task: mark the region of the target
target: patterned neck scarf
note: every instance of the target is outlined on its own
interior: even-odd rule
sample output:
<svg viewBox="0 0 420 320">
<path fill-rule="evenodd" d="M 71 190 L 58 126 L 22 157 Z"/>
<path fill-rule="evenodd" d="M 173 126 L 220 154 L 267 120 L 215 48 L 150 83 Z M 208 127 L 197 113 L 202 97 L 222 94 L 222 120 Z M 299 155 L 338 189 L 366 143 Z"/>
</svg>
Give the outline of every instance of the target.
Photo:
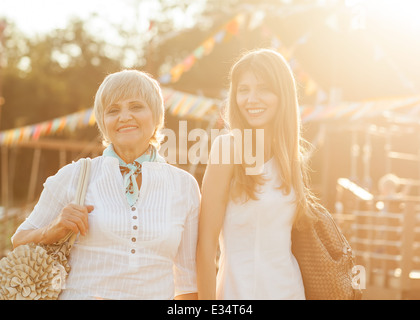
<svg viewBox="0 0 420 320">
<path fill-rule="evenodd" d="M 119 161 L 120 170 L 123 176 L 126 196 L 128 202 L 130 206 L 133 206 L 136 202 L 139 196 L 139 189 L 136 178 L 142 171 L 142 162 L 165 162 L 164 158 L 160 156 L 157 152 L 156 148 L 150 145 L 146 152 L 131 163 L 127 164 L 117 155 L 111 143 L 104 151 L 103 154 L 105 156 L 110 156 L 118 159 Z"/>
</svg>

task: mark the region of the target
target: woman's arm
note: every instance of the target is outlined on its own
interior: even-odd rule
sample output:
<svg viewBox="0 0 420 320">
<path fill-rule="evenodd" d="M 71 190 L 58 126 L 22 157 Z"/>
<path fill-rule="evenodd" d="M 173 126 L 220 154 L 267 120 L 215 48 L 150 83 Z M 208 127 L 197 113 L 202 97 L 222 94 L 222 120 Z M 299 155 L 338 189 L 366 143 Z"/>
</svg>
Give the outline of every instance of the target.
<svg viewBox="0 0 420 320">
<path fill-rule="evenodd" d="M 80 206 L 75 204 L 71 204 L 74 198 L 81 165 L 79 161 L 67 165 L 60 169 L 55 175 L 50 177 L 45 181 L 43 190 L 41 194 L 38 202 L 29 216 L 19 227 L 13 236 L 12 241 L 14 248 L 20 245 L 30 243 L 49 244 L 54 243 L 62 239 L 71 231 L 83 234 L 87 232 L 87 214 L 94 208 L 91 206 Z"/>
<path fill-rule="evenodd" d="M 93 210 L 93 206 L 82 206 L 74 204 L 70 204 L 64 208 L 61 212 L 51 223 L 44 227 L 32 230 L 22 230 L 15 234 L 13 238 L 13 248 L 29 243 L 46 244 L 52 244 L 62 239 L 71 231 L 85 235 L 88 230 L 88 213 Z"/>
<path fill-rule="evenodd" d="M 179 295 L 174 298 L 174 300 L 197 300 L 197 293 L 188 293 L 190 294 L 185 294 Z"/>
<path fill-rule="evenodd" d="M 197 300 L 196 269 L 196 251 L 198 228 L 198 220 L 200 205 L 200 190 L 197 182 L 192 176 L 185 181 L 183 181 L 182 186 L 186 188 L 183 190 L 187 195 L 187 202 L 184 209 L 188 211 L 177 253 L 174 260 L 174 266 L 173 270 L 174 274 L 174 278 L 175 300 Z"/>
<path fill-rule="evenodd" d="M 216 257 L 218 246 L 218 241 L 220 232 L 224 219 L 226 207 L 229 197 L 229 188 L 233 173 L 233 160 L 228 164 L 222 164 L 222 152 L 219 150 L 226 150 L 220 143 L 225 139 L 220 138 L 213 144 L 211 156 L 218 152 L 220 163 L 214 163 L 215 157 L 211 157 L 206 169 L 203 179 L 202 186 L 202 197 L 199 224 L 197 251 L 197 273 L 198 299 L 203 300 L 214 300 L 216 291 Z"/>
</svg>

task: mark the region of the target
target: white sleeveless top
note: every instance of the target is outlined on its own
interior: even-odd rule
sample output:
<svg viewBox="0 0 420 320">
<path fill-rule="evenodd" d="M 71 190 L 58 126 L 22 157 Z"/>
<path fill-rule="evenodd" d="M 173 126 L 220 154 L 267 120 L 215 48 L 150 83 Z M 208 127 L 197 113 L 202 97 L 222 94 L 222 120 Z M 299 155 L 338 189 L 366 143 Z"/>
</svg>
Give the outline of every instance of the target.
<svg viewBox="0 0 420 320">
<path fill-rule="evenodd" d="M 229 201 L 227 206 L 224 223 L 219 240 L 221 253 L 219 261 L 219 267 L 217 278 L 216 298 L 226 300 L 256 300 L 263 299 L 267 300 L 282 299 L 305 299 L 304 289 L 300 270 L 297 262 L 291 251 L 291 231 L 296 204 L 293 202 L 295 195 L 293 191 L 288 195 L 284 195 L 281 190 L 275 188 L 281 184 L 273 158 L 264 164 L 264 177 L 268 179 L 264 185 L 260 187 L 258 195 L 259 200 L 250 200 L 244 203 Z"/>
</svg>

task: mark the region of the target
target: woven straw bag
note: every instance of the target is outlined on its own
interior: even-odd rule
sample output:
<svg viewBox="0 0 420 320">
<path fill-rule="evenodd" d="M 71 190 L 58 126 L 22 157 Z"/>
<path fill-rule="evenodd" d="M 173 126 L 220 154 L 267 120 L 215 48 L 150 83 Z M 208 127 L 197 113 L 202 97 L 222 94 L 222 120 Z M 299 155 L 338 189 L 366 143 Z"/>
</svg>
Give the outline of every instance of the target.
<svg viewBox="0 0 420 320">
<path fill-rule="evenodd" d="M 355 264 L 353 258 L 352 250 L 348 242 L 337 226 L 332 216 L 320 204 L 310 204 L 312 211 L 316 218 L 314 221 L 305 220 L 298 229 L 295 225 L 292 231 L 292 251 L 299 265 L 304 285 L 306 299 L 311 300 L 357 300 L 361 298 L 361 291 L 353 288 L 352 282 L 353 278 L 352 270 Z"/>
<path fill-rule="evenodd" d="M 48 245 L 36 244 L 32 243 L 19 246 L 8 254 L 7 256 L 0 260 L 0 300 L 56 300 L 58 297 L 63 287 L 65 279 L 70 271 L 68 260 L 71 248 L 76 239 L 77 234 L 70 232 L 65 238 L 54 244 Z M 83 205 L 90 173 L 90 159 L 81 159 L 81 172 L 79 178 L 75 202 L 77 204 Z"/>
</svg>

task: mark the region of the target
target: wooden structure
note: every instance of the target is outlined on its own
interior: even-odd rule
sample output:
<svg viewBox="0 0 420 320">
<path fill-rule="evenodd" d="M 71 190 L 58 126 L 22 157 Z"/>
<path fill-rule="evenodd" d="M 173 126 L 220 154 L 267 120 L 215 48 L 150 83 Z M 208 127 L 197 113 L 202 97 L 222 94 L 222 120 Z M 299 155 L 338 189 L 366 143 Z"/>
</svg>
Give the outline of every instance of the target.
<svg viewBox="0 0 420 320">
<path fill-rule="evenodd" d="M 42 139 L 42 140 L 27 142 L 21 142 L 17 145 L 7 146 L 1 146 L 1 193 L 3 207 L 0 213 L 0 257 L 6 254 L 11 248 L 10 238 L 18 226 L 26 217 L 34 205 L 39 195 L 38 189 L 40 185 L 38 181 L 46 179 L 39 177 L 39 169 L 40 165 L 43 160 L 43 153 L 48 150 L 52 150 L 58 153 L 59 162 L 57 169 L 82 157 L 94 157 L 102 153 L 103 148 L 99 141 L 78 141 L 54 139 Z M 15 158 L 14 155 L 19 148 L 29 149 L 32 153 L 32 164 L 28 172 L 30 172 L 29 181 L 24 183 L 28 183 L 28 189 L 26 201 L 23 205 L 17 205 L 12 203 L 12 196 L 9 191 L 16 168 L 16 163 L 9 160 Z"/>
<path fill-rule="evenodd" d="M 336 182 L 334 215 L 351 245 L 355 254 L 357 264 L 364 268 L 366 276 L 364 299 L 420 299 L 420 131 L 420 125 L 416 123 L 401 123 L 387 121 L 383 123 L 366 123 L 345 128 L 349 135 L 350 162 L 346 172 L 352 185 Z M 398 177 L 398 188 L 395 194 L 381 194 L 382 189 L 376 183 L 380 177 L 391 173 Z"/>
<path fill-rule="evenodd" d="M 373 209 L 369 210 L 356 210 L 351 213 L 351 231 L 349 235 L 349 240 L 356 255 L 356 263 L 364 267 L 366 272 L 366 286 L 365 299 L 420 299 L 420 226 L 418 222 L 420 197 L 393 199 L 385 199 L 386 206 L 402 205 L 400 212 L 393 212 L 389 210 L 378 211 Z M 381 198 L 375 200 L 381 201 Z"/>
</svg>

